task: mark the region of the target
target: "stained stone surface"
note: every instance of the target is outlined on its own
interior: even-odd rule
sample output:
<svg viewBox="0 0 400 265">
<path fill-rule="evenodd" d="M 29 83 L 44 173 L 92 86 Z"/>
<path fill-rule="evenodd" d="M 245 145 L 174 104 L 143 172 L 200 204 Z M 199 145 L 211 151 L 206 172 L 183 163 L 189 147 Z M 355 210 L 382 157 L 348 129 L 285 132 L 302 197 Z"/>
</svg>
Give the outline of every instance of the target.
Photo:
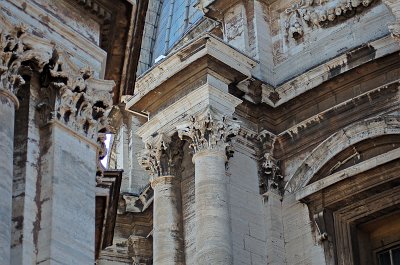
<svg viewBox="0 0 400 265">
<path fill-rule="evenodd" d="M 12 191 L 13 169 L 13 149 L 14 125 L 15 107 L 13 102 L 8 98 L 3 95 L 0 95 L 0 148 L 1 152 L 0 159 L 0 264 L 10 264 L 11 227 L 12 205 Z"/>
</svg>

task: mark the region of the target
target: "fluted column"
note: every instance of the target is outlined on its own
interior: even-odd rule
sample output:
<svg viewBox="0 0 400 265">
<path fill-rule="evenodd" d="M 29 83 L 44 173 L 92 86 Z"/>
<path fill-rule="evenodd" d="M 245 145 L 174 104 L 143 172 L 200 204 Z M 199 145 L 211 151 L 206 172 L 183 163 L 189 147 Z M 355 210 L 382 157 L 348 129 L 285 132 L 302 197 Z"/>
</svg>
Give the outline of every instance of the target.
<svg viewBox="0 0 400 265">
<path fill-rule="evenodd" d="M 156 265 L 184 265 L 184 257 L 181 215 L 182 208 L 181 201 L 181 189 L 180 184 L 179 171 L 181 156 L 177 143 L 170 143 L 170 139 L 161 134 L 157 137 L 153 138 L 146 142 L 146 149 L 140 154 L 139 158 L 140 162 L 152 177 L 151 181 L 151 185 L 154 191 L 153 212 L 153 263 Z"/>
<path fill-rule="evenodd" d="M 201 114 L 191 118 L 190 122 L 183 126 L 178 127 L 179 136 L 183 139 L 185 138 L 191 142 L 191 147 L 194 151 L 193 161 L 195 165 L 195 198 L 196 220 L 196 264 L 200 265 L 209 264 L 233 264 L 232 244 L 228 201 L 227 180 L 225 172 L 225 165 L 227 158 L 226 153 L 230 138 L 238 133 L 239 128 L 238 124 L 224 116 L 207 109 L 206 111 Z"/>
</svg>

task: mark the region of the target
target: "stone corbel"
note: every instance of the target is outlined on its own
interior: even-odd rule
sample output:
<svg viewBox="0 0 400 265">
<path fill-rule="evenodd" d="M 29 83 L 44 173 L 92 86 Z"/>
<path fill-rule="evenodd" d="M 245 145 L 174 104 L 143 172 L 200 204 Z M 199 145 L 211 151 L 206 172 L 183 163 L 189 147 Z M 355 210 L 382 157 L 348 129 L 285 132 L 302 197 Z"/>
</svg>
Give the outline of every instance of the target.
<svg viewBox="0 0 400 265">
<path fill-rule="evenodd" d="M 327 240 L 328 238 L 327 228 L 325 218 L 325 210 L 323 210 L 313 215 L 313 218 L 317 228 L 319 236 L 318 239 L 319 242 Z"/>
<path fill-rule="evenodd" d="M 203 150 L 211 150 L 227 152 L 227 158 L 233 155 L 233 151 L 230 147 L 231 139 L 239 133 L 240 126 L 239 123 L 230 117 L 221 114 L 214 111 L 210 108 L 207 108 L 206 110 L 199 114 L 190 117 L 189 121 L 178 126 L 177 127 L 179 139 L 190 141 L 190 146 L 193 150 L 195 154 Z"/>
</svg>

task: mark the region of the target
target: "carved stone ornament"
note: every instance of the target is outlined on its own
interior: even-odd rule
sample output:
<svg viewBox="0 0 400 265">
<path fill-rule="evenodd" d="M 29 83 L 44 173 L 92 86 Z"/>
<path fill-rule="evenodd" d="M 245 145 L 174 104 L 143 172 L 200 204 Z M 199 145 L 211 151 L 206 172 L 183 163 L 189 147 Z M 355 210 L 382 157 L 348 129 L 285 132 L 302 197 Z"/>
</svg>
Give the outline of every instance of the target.
<svg viewBox="0 0 400 265">
<path fill-rule="evenodd" d="M 146 141 L 144 150 L 137 154 L 138 159 L 140 164 L 150 175 L 152 179 L 161 176 L 166 176 L 171 175 L 175 176 L 179 175 L 180 163 L 182 159 L 182 154 L 179 142 L 171 142 L 171 138 L 162 133 Z"/>
<path fill-rule="evenodd" d="M 66 52 L 62 53 L 57 50 L 54 43 L 44 38 L 40 38 L 28 32 L 28 28 L 23 25 L 18 25 L 9 32 L 0 29 L 0 90 L 5 90 L 15 95 L 20 87 L 25 81 L 20 73 L 34 72 L 41 73 L 41 88 L 40 93 L 41 103 L 37 106 L 41 114 L 43 124 L 53 120 L 58 120 L 71 129 L 95 141 L 99 132 L 106 132 L 108 125 L 106 115 L 112 105 L 112 90 L 115 84 L 113 81 L 101 80 L 93 77 L 93 71 L 88 67 L 78 69 L 71 61 Z M 12 26 L 6 25 L 5 27 L 12 28 Z"/>
<path fill-rule="evenodd" d="M 230 140 L 239 133 L 240 126 L 238 122 L 224 115 L 215 112 L 211 108 L 196 116 L 191 116 L 187 123 L 177 126 L 179 139 L 188 140 L 190 143 L 189 147 L 193 149 L 195 153 L 205 150 L 227 151 L 229 157 L 233 152 L 230 148 Z"/>
<path fill-rule="evenodd" d="M 51 57 L 52 51 L 43 49 L 42 41 L 35 36 L 31 36 L 27 34 L 27 26 L 22 24 L 15 27 L 8 32 L 5 30 L 0 28 L 0 90 L 4 90 L 16 95 L 20 86 L 26 82 L 21 75 L 22 68 L 28 68 L 31 70 L 35 70 L 40 72 Z M 33 67 L 36 69 L 31 69 Z"/>
<path fill-rule="evenodd" d="M 326 26 L 340 19 L 346 19 L 355 15 L 357 10 L 368 6 L 375 0 L 301 0 L 298 2 L 293 4 L 290 8 L 286 9 L 285 32 L 286 36 L 298 40 L 303 36 L 306 29 L 310 28 L 312 29 Z"/>
<path fill-rule="evenodd" d="M 93 71 L 88 67 L 77 69 L 71 62 L 68 56 L 55 50 L 51 59 L 44 69 L 41 78 L 41 95 L 42 100 L 37 107 L 41 111 L 43 124 L 55 120 L 59 121 L 71 129 L 93 140 L 97 140 L 97 134 L 109 131 L 107 116 L 112 106 L 112 90 L 114 85 L 114 81 L 101 80 L 93 77 Z"/>
<path fill-rule="evenodd" d="M 101 184 L 101 180 L 104 175 L 103 173 L 105 169 L 102 164 L 101 161 L 103 159 L 107 156 L 107 148 L 105 142 L 106 138 L 106 133 L 99 133 L 98 136 L 97 140 L 98 146 L 98 156 L 97 163 L 96 180 L 97 184 Z"/>
<path fill-rule="evenodd" d="M 275 190 L 280 192 L 283 188 L 283 178 L 279 165 L 279 161 L 276 160 L 270 153 L 266 153 L 264 156 L 264 161 L 262 165 L 264 169 L 265 174 L 261 181 L 260 185 L 261 193 L 264 193 L 271 190 Z"/>
<path fill-rule="evenodd" d="M 382 2 L 387 6 L 396 19 L 396 21 L 388 26 L 390 33 L 391 31 L 392 36 L 400 40 L 400 1 L 396 0 L 383 0 Z"/>
</svg>

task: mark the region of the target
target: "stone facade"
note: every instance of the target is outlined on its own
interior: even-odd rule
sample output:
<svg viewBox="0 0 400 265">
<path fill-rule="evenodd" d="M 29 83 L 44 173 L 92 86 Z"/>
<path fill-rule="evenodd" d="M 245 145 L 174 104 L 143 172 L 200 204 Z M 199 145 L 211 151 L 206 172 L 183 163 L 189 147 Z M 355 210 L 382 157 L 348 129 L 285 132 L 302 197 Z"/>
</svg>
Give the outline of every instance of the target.
<svg viewBox="0 0 400 265">
<path fill-rule="evenodd" d="M 3 154 L 0 158 L 0 265 L 72 264 L 123 265 L 215 265 L 286 265 L 399 265 L 400 231 L 400 59 L 400 5 L 398 0 L 120 0 L 61 0 L 5 0 L 0 3 L 0 145 Z M 106 134 L 111 135 L 111 146 L 108 151 L 105 144 Z M 107 170 L 99 161 L 105 157 L 109 160 Z"/>
<path fill-rule="evenodd" d="M 398 1 L 382 0 L 317 0 L 294 1 L 256 0 L 251 1 L 201 0 L 195 4 L 204 14 L 172 49 L 167 50 L 162 59 L 152 58 L 152 47 L 158 46 L 157 1 L 150 1 L 141 56 L 143 60 L 133 95 L 126 96 L 115 127 L 120 129 L 112 144 L 110 166 L 119 167 L 128 164 L 126 195 L 123 200 L 124 211 L 119 212 L 120 225 L 127 227 L 126 218 L 133 215 L 130 232 L 116 228 L 118 240 L 129 243 L 128 236 L 144 236 L 152 243 L 152 264 L 344 264 L 379 264 L 379 257 L 400 244 L 400 234 L 397 193 L 400 178 L 393 172 L 398 172 L 399 78 Z M 143 231 L 136 230 L 144 213 L 154 219 Z M 123 143 L 129 146 L 127 154 L 119 151 Z M 179 12 L 179 1 L 171 1 Z M 151 251 L 149 243 L 143 257 Z M 152 182 L 148 188 L 136 188 Z M 165 256 L 165 250 L 170 247 L 169 255 Z M 110 261 L 111 249 L 106 252 Z"/>
<path fill-rule="evenodd" d="M 0 1 L 0 135 L 2 139 L 0 144 L 2 154 L 0 163 L 0 265 L 33 265 L 33 264 L 94 264 L 99 241 L 105 243 L 109 237 L 95 239 L 96 197 L 100 188 L 111 190 L 113 187 L 118 186 L 118 192 L 108 192 L 108 216 L 116 208 L 111 207 L 114 201 L 110 199 L 111 196 L 118 197 L 119 186 L 110 184 L 114 180 L 103 173 L 98 160 L 105 156 L 104 134 L 113 131 L 109 121 L 109 114 L 115 102 L 119 101 L 122 70 L 132 69 L 124 62 L 124 58 L 115 54 L 124 52 L 133 58 L 131 45 L 139 33 L 139 48 L 141 39 L 140 27 L 135 27 L 135 15 L 147 9 L 147 6 L 141 9 L 135 3 L 119 1 L 112 6 L 107 1 Z M 113 222 L 103 222 L 108 231 L 113 231 Z M 120 69 L 111 71 L 107 68 L 120 66 Z M 136 35 L 131 33 L 136 28 L 139 32 Z M 110 26 L 115 26 L 111 35 Z M 132 77 L 124 73 L 124 77 Z M 106 80 L 111 76 L 114 80 Z"/>
</svg>

